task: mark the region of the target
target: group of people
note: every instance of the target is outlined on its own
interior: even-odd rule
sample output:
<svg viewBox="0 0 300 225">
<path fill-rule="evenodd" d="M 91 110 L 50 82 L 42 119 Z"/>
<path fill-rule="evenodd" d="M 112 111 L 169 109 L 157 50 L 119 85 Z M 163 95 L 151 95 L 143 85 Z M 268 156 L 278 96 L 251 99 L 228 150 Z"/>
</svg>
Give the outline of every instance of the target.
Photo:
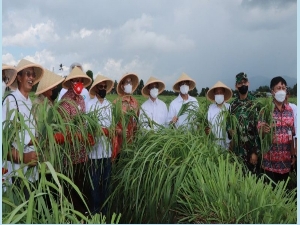
<svg viewBox="0 0 300 225">
<path fill-rule="evenodd" d="M 188 104 L 190 108 L 197 111 L 200 107 L 197 99 L 189 95 L 189 91 L 195 88 L 196 82 L 185 73 L 180 76 L 173 86 L 173 90 L 179 95 L 170 103 L 169 107 L 157 97 L 165 88 L 164 82 L 154 77 L 150 77 L 142 89 L 142 95 L 149 98 L 140 106 L 133 94 L 139 83 L 138 74 L 128 73 L 122 76 L 117 86 L 118 98 L 111 103 L 105 97 L 113 88 L 114 80 L 98 74 L 93 82 L 84 72 L 81 64 L 75 62 L 71 65 L 69 75 L 65 78 L 23 58 L 15 67 L 2 64 L 2 89 L 9 87 L 13 92 L 4 99 L 2 109 L 2 121 L 13 120 L 14 114 L 8 114 L 9 110 L 16 109 L 26 118 L 26 124 L 34 135 L 36 127 L 29 121 L 34 121 L 30 112 L 32 105 L 48 101 L 48 107 L 52 106 L 57 96 L 55 89 L 61 83 L 63 88 L 58 98 L 63 117 L 67 114 L 69 119 L 79 114 L 99 110 L 100 115 L 98 122 L 104 134 L 92 147 L 92 151 L 88 152 L 84 143 L 71 150 L 70 158 L 73 165 L 72 180 L 84 195 L 91 194 L 91 209 L 93 213 L 105 212 L 106 208 L 102 206 L 108 196 L 112 159 L 118 159 L 123 141 L 132 142 L 139 123 L 143 129 L 155 131 L 160 128 L 171 126 L 176 129 L 181 127 L 188 130 L 193 123 L 187 112 L 181 113 L 183 104 Z M 235 87 L 240 95 L 229 104 L 228 102 L 232 97 L 232 90 L 220 81 L 207 91 L 207 98 L 213 103 L 208 107 L 207 118 L 210 125 L 204 128 L 206 134 L 213 133 L 217 144 L 223 149 L 227 149 L 242 158 L 250 170 L 259 167 L 260 139 L 259 132 L 269 133 L 272 125 L 260 120 L 259 110 L 249 110 L 254 103 L 254 97 L 248 93 L 249 81 L 246 73 L 238 73 L 236 77 Z M 296 155 L 296 146 L 294 145 L 296 112 L 286 103 L 286 81 L 281 77 L 276 77 L 271 80 L 270 88 L 274 99 L 275 110 L 272 115 L 276 121 L 274 137 L 268 152 L 262 156 L 262 167 L 266 174 L 276 182 L 286 180 L 291 167 L 295 163 Z M 33 167 L 37 164 L 38 158 L 34 143 L 29 132 L 21 130 L 19 135 L 23 137 L 24 147 L 14 141 L 2 165 L 9 171 L 14 171 L 20 168 L 21 163 Z M 117 121 L 114 135 L 110 134 L 109 129 L 112 125 L 112 105 L 121 103 L 122 112 L 131 115 L 127 124 Z M 237 117 L 238 127 L 223 127 L 221 112 L 226 111 Z M 76 191 L 72 190 L 70 196 L 76 209 L 82 212 L 86 210 Z M 33 86 L 39 82 L 33 103 L 29 96 Z M 81 177 L 86 177 L 89 172 L 92 184 L 87 187 Z M 38 181 L 37 173 L 32 170 L 31 182 Z M 233 137 L 237 137 L 237 142 L 232 141 Z M 92 83 L 90 90 L 85 89 Z M 87 163 L 89 169 L 85 170 Z"/>
</svg>

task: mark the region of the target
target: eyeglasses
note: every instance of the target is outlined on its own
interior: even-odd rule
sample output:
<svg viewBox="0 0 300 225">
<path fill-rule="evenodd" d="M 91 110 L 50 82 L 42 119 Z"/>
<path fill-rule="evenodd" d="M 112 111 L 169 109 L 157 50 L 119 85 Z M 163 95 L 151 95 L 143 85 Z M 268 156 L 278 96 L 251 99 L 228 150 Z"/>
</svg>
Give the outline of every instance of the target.
<svg viewBox="0 0 300 225">
<path fill-rule="evenodd" d="M 98 89 L 102 90 L 100 89 L 105 89 L 106 90 L 107 89 L 107 85 L 98 85 L 98 87 L 97 85 Z"/>
<path fill-rule="evenodd" d="M 36 78 L 36 73 L 34 72 L 28 71 L 24 71 L 24 73 L 29 79 L 30 76 L 34 78 Z"/>
</svg>

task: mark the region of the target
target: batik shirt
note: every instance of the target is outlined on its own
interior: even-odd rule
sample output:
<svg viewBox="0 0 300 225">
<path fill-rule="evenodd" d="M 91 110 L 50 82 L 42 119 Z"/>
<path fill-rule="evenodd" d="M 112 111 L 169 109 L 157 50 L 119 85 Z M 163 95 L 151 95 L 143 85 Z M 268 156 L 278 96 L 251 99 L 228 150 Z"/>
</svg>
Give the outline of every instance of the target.
<svg viewBox="0 0 300 225">
<path fill-rule="evenodd" d="M 283 104 L 281 112 L 276 106 L 274 109 L 273 116 L 274 124 L 276 125 L 274 130 L 272 143 L 268 152 L 263 155 L 263 160 L 262 165 L 264 169 L 275 173 L 284 174 L 289 172 L 291 167 L 291 163 L 292 137 L 294 134 L 294 122 L 293 109 L 287 104 Z M 260 119 L 258 123 L 258 128 L 260 128 L 262 120 Z"/>
<path fill-rule="evenodd" d="M 230 112 L 236 116 L 238 123 L 236 128 L 229 128 L 236 130 L 238 141 L 238 143 L 234 143 L 234 147 L 233 150 L 235 154 L 243 158 L 248 161 L 252 153 L 258 153 L 260 148 L 260 141 L 258 132 L 257 127 L 258 115 L 259 111 L 258 107 L 253 107 L 255 98 L 248 93 L 247 97 L 242 100 L 237 98 L 231 103 L 230 108 Z"/>
<path fill-rule="evenodd" d="M 70 88 L 63 96 L 61 100 L 60 106 L 64 109 L 64 113 L 67 113 L 70 117 L 71 118 L 78 114 L 79 113 L 85 113 L 86 111 L 85 104 L 84 100 L 82 96 L 75 93 L 74 92 L 72 88 Z M 75 164 L 86 162 L 88 159 L 85 147 L 82 143 L 79 150 L 72 148 L 71 150 L 71 161 Z"/>
</svg>

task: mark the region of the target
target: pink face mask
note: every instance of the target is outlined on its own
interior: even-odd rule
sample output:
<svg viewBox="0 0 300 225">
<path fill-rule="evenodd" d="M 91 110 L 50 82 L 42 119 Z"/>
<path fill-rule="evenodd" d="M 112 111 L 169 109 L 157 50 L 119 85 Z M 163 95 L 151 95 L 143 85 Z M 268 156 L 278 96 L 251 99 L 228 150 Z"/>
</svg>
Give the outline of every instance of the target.
<svg viewBox="0 0 300 225">
<path fill-rule="evenodd" d="M 78 95 L 80 95 L 83 89 L 83 87 L 84 87 L 82 82 L 78 82 L 73 84 L 73 88 L 74 92 Z"/>
</svg>

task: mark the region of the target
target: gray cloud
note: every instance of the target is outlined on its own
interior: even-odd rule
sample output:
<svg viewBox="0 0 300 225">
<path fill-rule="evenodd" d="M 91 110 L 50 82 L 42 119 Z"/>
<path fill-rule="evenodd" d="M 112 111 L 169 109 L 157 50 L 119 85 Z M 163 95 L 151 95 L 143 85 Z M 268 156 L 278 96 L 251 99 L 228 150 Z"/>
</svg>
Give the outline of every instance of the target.
<svg viewBox="0 0 300 225">
<path fill-rule="evenodd" d="M 117 80 L 127 71 L 136 71 L 145 82 L 151 76 L 162 78 L 169 90 L 182 72 L 186 72 L 189 76 L 196 80 L 198 90 L 206 86 L 210 87 L 219 80 L 230 86 L 234 83 L 234 75 L 241 71 L 245 71 L 250 76 L 264 76 L 270 78 L 279 74 L 296 78 L 297 68 L 297 28 L 297 12 L 296 1 L 242 1 L 238 0 L 222 1 L 171 1 L 133 1 L 101 1 L 93 0 L 84 2 L 67 0 L 63 1 L 30 1 L 3 1 L 2 29 L 3 51 L 2 60 L 7 62 L 16 62 L 26 56 L 40 63 L 48 69 L 54 67 L 58 71 L 58 64 L 62 63 L 68 67 L 72 62 L 77 61 L 84 64 L 85 69 L 91 69 L 95 74 L 102 73 Z"/>
</svg>

